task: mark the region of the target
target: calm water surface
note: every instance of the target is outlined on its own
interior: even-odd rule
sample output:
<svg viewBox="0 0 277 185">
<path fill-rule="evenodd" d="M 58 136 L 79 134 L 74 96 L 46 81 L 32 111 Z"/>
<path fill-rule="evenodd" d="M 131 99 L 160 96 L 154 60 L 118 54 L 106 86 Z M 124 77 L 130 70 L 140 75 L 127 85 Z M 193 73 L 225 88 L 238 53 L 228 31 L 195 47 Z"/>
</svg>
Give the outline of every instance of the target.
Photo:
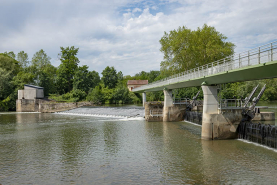
<svg viewBox="0 0 277 185">
<path fill-rule="evenodd" d="M 148 122 L 138 119 L 109 118 L 78 115 L 68 115 L 41 113 L 0 113 L 0 184 L 4 185 L 9 184 L 277 184 L 277 152 L 237 140 L 223 141 L 201 141 L 201 127 L 185 122 L 172 122 L 168 123 L 156 122 Z"/>
</svg>

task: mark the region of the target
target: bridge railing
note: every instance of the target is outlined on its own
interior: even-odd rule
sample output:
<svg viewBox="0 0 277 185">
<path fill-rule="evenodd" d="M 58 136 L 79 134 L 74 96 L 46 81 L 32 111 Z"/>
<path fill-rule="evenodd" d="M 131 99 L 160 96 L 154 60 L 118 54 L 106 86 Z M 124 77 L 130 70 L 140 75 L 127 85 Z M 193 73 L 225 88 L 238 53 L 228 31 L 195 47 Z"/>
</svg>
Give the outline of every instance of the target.
<svg viewBox="0 0 277 185">
<path fill-rule="evenodd" d="M 187 98 L 174 98 L 173 103 L 176 104 L 190 104 L 190 102 L 191 100 Z"/>
<path fill-rule="evenodd" d="M 134 92 L 162 86 L 165 86 L 173 83 L 180 82 L 188 80 L 200 78 L 202 77 L 220 73 L 235 69 L 242 68 L 244 67 L 272 61 L 277 60 L 277 41 L 264 45 L 258 47 L 241 53 L 232 55 L 217 61 L 195 68 L 182 72 L 152 83 L 133 89 Z"/>
<path fill-rule="evenodd" d="M 218 104 L 219 104 L 219 109 L 234 108 L 241 108 L 243 107 L 245 103 L 245 99 L 221 99 Z M 251 106 L 251 102 L 249 102 L 247 106 L 246 104 L 247 107 Z"/>
</svg>

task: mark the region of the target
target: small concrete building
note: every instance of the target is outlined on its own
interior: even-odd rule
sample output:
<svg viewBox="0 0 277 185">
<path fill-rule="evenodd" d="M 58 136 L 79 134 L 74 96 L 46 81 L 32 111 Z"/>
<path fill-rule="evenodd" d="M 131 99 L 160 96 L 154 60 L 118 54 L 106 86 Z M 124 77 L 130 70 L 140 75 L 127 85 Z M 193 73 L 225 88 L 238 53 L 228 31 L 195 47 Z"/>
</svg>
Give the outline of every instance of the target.
<svg viewBox="0 0 277 185">
<path fill-rule="evenodd" d="M 127 85 L 127 86 L 130 92 L 131 90 L 132 92 L 132 89 L 145 85 L 149 84 L 148 83 L 148 80 L 128 80 Z"/>
<path fill-rule="evenodd" d="M 44 97 L 44 88 L 42 87 L 31 85 L 25 84 L 24 86 L 24 90 L 18 90 L 18 100 L 23 99 L 43 99 Z"/>
</svg>

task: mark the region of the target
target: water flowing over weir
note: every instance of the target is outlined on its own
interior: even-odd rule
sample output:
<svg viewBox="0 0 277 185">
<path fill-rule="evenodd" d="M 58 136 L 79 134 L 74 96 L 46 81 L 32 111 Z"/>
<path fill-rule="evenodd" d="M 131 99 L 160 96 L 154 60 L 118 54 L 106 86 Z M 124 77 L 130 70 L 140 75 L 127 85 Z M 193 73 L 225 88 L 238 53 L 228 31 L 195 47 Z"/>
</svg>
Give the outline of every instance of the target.
<svg viewBox="0 0 277 185">
<path fill-rule="evenodd" d="M 188 121 L 196 124 L 202 125 L 202 117 L 203 113 L 202 112 L 192 111 L 187 111 L 185 114 L 184 121 Z"/>
<path fill-rule="evenodd" d="M 249 141 L 267 146 L 273 148 L 277 149 L 277 128 L 276 126 L 257 123 L 248 122 L 244 121 L 246 122 L 241 122 L 237 130 L 239 139 L 244 139 Z"/>
<path fill-rule="evenodd" d="M 79 108 L 61 112 L 59 112 L 59 114 L 63 114 L 82 115 L 86 115 L 102 117 L 110 117 L 129 118 L 143 118 L 144 116 L 144 108 L 142 107 L 91 107 L 87 108 L 83 107 L 81 108 Z"/>
</svg>

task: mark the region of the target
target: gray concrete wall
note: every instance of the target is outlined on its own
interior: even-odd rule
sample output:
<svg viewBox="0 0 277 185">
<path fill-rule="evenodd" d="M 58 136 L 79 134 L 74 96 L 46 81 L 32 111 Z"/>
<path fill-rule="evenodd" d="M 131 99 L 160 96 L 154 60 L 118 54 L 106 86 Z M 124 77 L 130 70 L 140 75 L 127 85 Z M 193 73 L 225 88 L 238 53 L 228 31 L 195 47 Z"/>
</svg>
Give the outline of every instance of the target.
<svg viewBox="0 0 277 185">
<path fill-rule="evenodd" d="M 215 139 L 213 140 L 220 139 L 235 139 L 237 138 L 237 134 L 236 130 L 242 118 L 241 111 L 242 113 L 242 109 L 231 109 L 225 111 L 220 114 L 210 114 L 210 118 L 212 134 L 210 135 L 213 136 L 209 139 Z"/>
<path fill-rule="evenodd" d="M 18 99 L 24 99 L 24 90 L 18 90 Z"/>
<path fill-rule="evenodd" d="M 254 118 L 252 119 L 255 121 L 270 121 L 275 120 L 275 113 L 273 112 L 262 112 L 260 113 L 256 113 Z"/>
<path fill-rule="evenodd" d="M 24 92 L 24 99 L 35 99 L 36 97 L 36 89 L 25 89 Z"/>
<path fill-rule="evenodd" d="M 19 99 L 21 100 L 16 100 L 16 111 L 19 112 L 39 112 L 39 101 L 38 101 L 34 99 Z"/>
<path fill-rule="evenodd" d="M 36 89 L 36 98 L 39 99 L 43 99 L 44 97 L 44 89 Z"/>
<path fill-rule="evenodd" d="M 76 108 L 79 107 L 86 106 L 90 106 L 94 105 L 90 102 L 86 102 L 68 103 L 62 103 L 47 101 L 39 99 L 23 99 L 19 100 L 16 100 L 16 111 L 19 112 L 43 112 L 47 113 L 63 111 Z"/>
</svg>

